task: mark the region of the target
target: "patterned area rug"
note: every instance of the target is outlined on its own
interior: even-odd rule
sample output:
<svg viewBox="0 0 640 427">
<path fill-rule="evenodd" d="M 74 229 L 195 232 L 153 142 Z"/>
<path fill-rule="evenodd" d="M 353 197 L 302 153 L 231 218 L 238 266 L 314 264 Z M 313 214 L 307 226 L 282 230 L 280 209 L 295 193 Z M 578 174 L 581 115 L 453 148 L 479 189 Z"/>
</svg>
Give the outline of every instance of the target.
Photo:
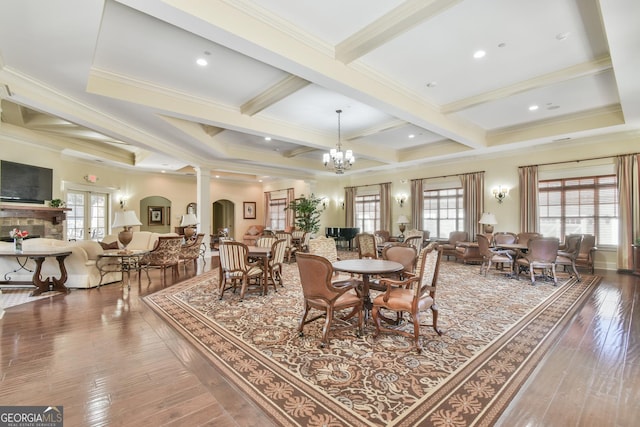
<svg viewBox="0 0 640 427">
<path fill-rule="evenodd" d="M 410 339 L 394 334 L 383 334 L 374 340 L 372 325 L 367 326 L 363 337 L 357 339 L 353 324 L 331 330 L 329 346 L 320 349 L 321 321 L 305 326 L 305 336 L 299 337 L 296 330 L 303 306 L 296 263 L 284 266 L 285 286 L 265 296 L 249 293 L 241 303 L 237 294 L 225 293 L 224 300 L 217 300 L 217 269 L 144 298 L 148 305 L 199 349 L 228 379 L 253 400 L 281 426 L 408 426 L 419 425 L 444 426 L 492 425 L 570 320 L 572 314 L 598 283 L 599 277 L 583 276 L 581 283 L 564 275 L 557 287 L 551 282 L 542 282 L 534 286 L 524 277 L 518 281 L 492 271 L 486 278 L 479 275 L 479 267 L 443 261 L 438 286 L 439 326 L 445 331 L 442 337 L 426 326 L 421 333 L 423 352 L 418 355 L 412 348 Z M 405 321 L 402 327 L 413 327 Z"/>
</svg>

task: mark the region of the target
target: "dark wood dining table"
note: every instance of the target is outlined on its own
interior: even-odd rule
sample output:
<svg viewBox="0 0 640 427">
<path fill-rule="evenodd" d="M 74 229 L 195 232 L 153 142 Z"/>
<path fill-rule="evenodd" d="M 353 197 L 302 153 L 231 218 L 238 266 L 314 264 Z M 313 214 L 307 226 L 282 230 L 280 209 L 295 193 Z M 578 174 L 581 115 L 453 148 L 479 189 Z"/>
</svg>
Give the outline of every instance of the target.
<svg viewBox="0 0 640 427">
<path fill-rule="evenodd" d="M 378 259 L 353 259 L 349 260 L 341 260 L 332 263 L 334 270 L 339 271 L 357 274 L 361 274 L 363 283 L 362 289 L 362 293 L 364 297 L 364 304 L 366 319 L 372 307 L 371 299 L 369 294 L 370 280 L 370 276 L 375 275 L 393 273 L 401 271 L 405 268 L 401 263 L 393 261 Z"/>
</svg>

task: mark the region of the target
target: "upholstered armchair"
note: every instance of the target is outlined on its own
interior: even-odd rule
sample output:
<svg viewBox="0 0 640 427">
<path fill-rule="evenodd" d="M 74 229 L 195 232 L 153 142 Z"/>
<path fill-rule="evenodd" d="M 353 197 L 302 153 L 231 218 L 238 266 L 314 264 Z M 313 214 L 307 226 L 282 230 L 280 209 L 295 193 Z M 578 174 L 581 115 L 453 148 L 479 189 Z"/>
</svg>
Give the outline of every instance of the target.
<svg viewBox="0 0 640 427">
<path fill-rule="evenodd" d="M 243 236 L 243 243 L 250 246 L 255 246 L 256 240 L 262 236 L 264 232 L 264 225 L 251 225 L 247 230 Z"/>
<path fill-rule="evenodd" d="M 576 268 L 576 260 L 579 254 L 583 236 L 579 234 L 574 234 L 567 237 L 565 241 L 565 247 L 557 251 L 556 266 L 563 266 L 565 272 L 570 266 L 578 281 L 582 280 Z"/>
<path fill-rule="evenodd" d="M 530 240 L 539 238 L 543 237 L 541 233 L 533 232 L 522 232 L 517 234 L 517 243 L 525 245 L 527 245 Z"/>
<path fill-rule="evenodd" d="M 204 237 L 204 233 L 198 233 L 195 238 L 182 244 L 180 251 L 179 260 L 183 263 L 185 274 L 187 270 L 187 262 L 193 262 L 194 268 L 194 273 L 198 272 L 197 271 L 197 261 L 201 254 L 202 246 L 202 242 Z"/>
<path fill-rule="evenodd" d="M 449 236 L 449 238 L 446 242 L 442 242 L 440 246 L 442 250 L 442 256 L 446 256 L 448 260 L 450 256 L 457 257 L 457 253 L 456 248 L 459 242 L 463 242 L 468 241 L 468 233 L 465 231 L 452 231 Z"/>
<path fill-rule="evenodd" d="M 358 292 L 358 283 L 354 281 L 350 283 L 341 283 L 339 287 L 331 281 L 335 273 L 330 262 L 324 257 L 311 254 L 299 253 L 296 260 L 298 267 L 304 299 L 304 311 L 299 323 L 298 330 L 299 336 L 303 336 L 304 325 L 321 318 L 325 318 L 322 334 L 321 347 L 325 346 L 328 342 L 328 335 L 336 313 L 349 308 L 350 314 L 357 314 L 357 337 L 361 335 L 363 327 L 363 298 Z M 322 312 L 311 319 L 307 319 L 312 309 Z"/>
<path fill-rule="evenodd" d="M 390 232 L 386 230 L 376 230 L 374 233 L 374 235 L 380 238 L 380 240 L 383 244 L 390 241 L 390 236 L 391 238 Z"/>
<path fill-rule="evenodd" d="M 166 279 L 166 270 L 171 267 L 172 271 L 172 275 L 175 280 L 179 274 L 178 264 L 179 265 L 182 242 L 182 237 L 178 236 L 159 236 L 154 248 L 149 253 L 145 254 L 141 260 L 141 264 L 145 265 L 149 268 L 157 268 L 161 270 L 161 282 L 163 287 L 165 287 Z"/>
<path fill-rule="evenodd" d="M 591 274 L 595 273 L 594 272 L 594 261 L 595 251 L 597 250 L 596 241 L 596 236 L 589 234 L 583 234 L 579 252 L 575 262 L 576 267 L 583 267 L 588 269 Z"/>
<path fill-rule="evenodd" d="M 436 303 L 436 286 L 442 253 L 437 244 L 432 243 L 421 251 L 418 260 L 415 274 L 404 280 L 395 280 L 386 278 L 380 279 L 380 285 L 385 286 L 385 291 L 377 296 L 373 301 L 372 315 L 376 328 L 375 337 L 382 331 L 396 333 L 413 338 L 415 348 L 420 352 L 421 348 L 419 344 L 420 328 L 420 313 L 428 309 L 432 310 L 433 324 L 424 326 L 432 326 L 438 335 L 442 335 L 442 331 L 437 327 L 438 311 Z M 400 315 L 405 312 L 409 312 L 413 325 L 413 333 L 407 332 L 400 329 L 383 327 L 380 321 L 382 316 L 381 310 L 396 311 Z"/>
<path fill-rule="evenodd" d="M 282 239 L 286 240 L 286 250 L 285 257 L 290 264 L 292 256 L 294 256 L 298 248 L 294 245 L 293 241 L 292 232 L 279 232 L 281 231 L 275 233 L 278 240 Z"/>
</svg>

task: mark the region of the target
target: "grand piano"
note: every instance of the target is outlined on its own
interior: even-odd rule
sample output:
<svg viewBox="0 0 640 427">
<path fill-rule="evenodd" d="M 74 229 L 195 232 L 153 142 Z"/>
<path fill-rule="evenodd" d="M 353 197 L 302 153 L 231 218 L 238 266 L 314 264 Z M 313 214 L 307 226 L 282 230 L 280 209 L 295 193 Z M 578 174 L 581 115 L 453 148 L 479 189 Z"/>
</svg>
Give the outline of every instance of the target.
<svg viewBox="0 0 640 427">
<path fill-rule="evenodd" d="M 352 242 L 355 237 L 361 230 L 357 227 L 326 227 L 325 231 L 326 237 L 330 237 L 335 238 L 337 242 L 344 241 L 348 243 L 349 250 L 352 250 Z"/>
</svg>

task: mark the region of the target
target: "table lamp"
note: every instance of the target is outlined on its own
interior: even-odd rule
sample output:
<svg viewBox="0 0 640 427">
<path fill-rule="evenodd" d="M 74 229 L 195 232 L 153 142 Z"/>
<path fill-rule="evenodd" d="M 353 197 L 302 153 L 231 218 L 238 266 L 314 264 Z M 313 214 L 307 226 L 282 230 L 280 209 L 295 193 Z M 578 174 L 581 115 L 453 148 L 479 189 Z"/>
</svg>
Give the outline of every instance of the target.
<svg viewBox="0 0 640 427">
<path fill-rule="evenodd" d="M 196 232 L 195 226 L 199 223 L 198 222 L 196 215 L 192 213 L 186 213 L 188 214 L 182 215 L 182 219 L 180 225 L 182 227 L 184 227 L 184 232 L 185 240 L 190 240 Z"/>
<path fill-rule="evenodd" d="M 127 246 L 131 241 L 133 236 L 133 232 L 131 230 L 131 226 L 142 225 L 142 224 L 137 217 L 135 212 L 131 210 L 127 210 L 129 211 L 116 212 L 114 221 L 112 225 L 113 228 L 122 227 L 124 228 L 118 235 L 118 240 L 122 245 L 125 250 Z"/>
<path fill-rule="evenodd" d="M 479 224 L 482 224 L 484 227 L 484 233 L 489 233 L 489 234 L 493 233 L 494 229 L 494 225 L 498 223 L 497 222 L 495 215 L 491 213 L 487 212 L 483 213 L 480 220 L 479 219 Z"/>
<path fill-rule="evenodd" d="M 400 215 L 397 221 L 398 225 L 399 223 L 400 236 L 398 237 L 404 238 L 404 234 L 403 234 L 406 228 L 406 224 L 409 222 L 408 218 L 404 215 Z"/>
</svg>

